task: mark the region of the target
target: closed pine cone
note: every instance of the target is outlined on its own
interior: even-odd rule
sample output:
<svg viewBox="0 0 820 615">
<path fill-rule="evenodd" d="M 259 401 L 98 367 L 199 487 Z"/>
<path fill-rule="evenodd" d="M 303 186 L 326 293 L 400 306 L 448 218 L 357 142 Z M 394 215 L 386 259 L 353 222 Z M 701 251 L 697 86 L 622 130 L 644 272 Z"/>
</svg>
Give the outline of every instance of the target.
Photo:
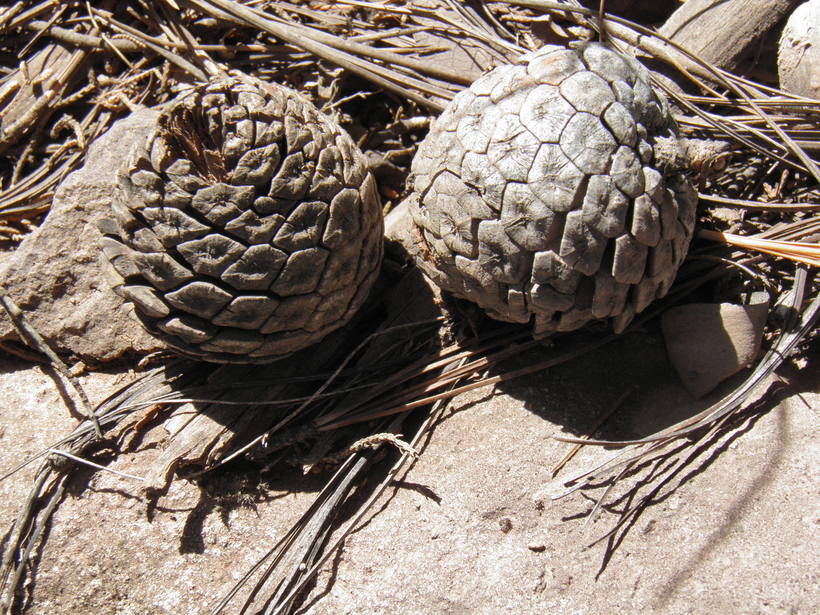
<svg viewBox="0 0 820 615">
<path fill-rule="evenodd" d="M 114 218 L 103 223 L 103 250 L 111 266 L 115 291 L 129 301 L 144 328 L 184 355 L 214 362 L 267 362 L 315 343 L 348 321 L 362 304 L 379 271 L 382 254 L 382 216 L 376 189 L 363 156 L 347 134 L 305 99 L 288 88 L 245 78 L 231 78 L 194 89 L 173 102 L 161 115 L 156 130 L 132 154 L 121 172 L 119 189 L 112 206 Z"/>
<path fill-rule="evenodd" d="M 686 154 L 665 101 L 650 85 L 648 73 L 640 64 L 596 43 L 574 50 L 548 46 L 521 59 L 518 63 L 495 68 L 454 98 L 421 145 L 412 165 L 414 193 L 408 198 L 412 227 L 407 243 L 417 265 L 442 288 L 478 304 L 494 319 L 533 324 L 536 337 L 577 328 L 594 319 L 612 318 L 615 331 L 621 331 L 639 311 L 667 292 L 690 244 L 695 218 L 696 194 L 686 178 Z"/>
</svg>

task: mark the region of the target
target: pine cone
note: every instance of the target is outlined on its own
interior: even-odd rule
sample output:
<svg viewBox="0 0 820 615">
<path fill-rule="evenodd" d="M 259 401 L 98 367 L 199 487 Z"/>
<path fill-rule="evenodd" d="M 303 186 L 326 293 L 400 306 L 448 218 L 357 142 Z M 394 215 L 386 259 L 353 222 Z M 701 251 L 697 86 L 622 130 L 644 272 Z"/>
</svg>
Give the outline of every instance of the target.
<svg viewBox="0 0 820 615">
<path fill-rule="evenodd" d="M 688 249 L 694 226 L 696 196 L 685 175 L 686 157 L 665 100 L 651 88 L 647 72 L 640 64 L 596 43 L 574 50 L 548 46 L 521 59 L 517 64 L 502 66 L 481 77 L 468 89 L 456 96 L 420 146 L 412 166 L 414 192 L 408 200 L 413 223 L 409 249 L 419 267 L 442 288 L 478 304 L 494 319 L 533 324 L 535 336 L 578 328 L 593 319 L 612 318 L 615 331 L 623 330 L 636 313 L 667 292 Z"/>
<path fill-rule="evenodd" d="M 113 268 L 115 291 L 133 304 L 135 314 L 147 330 L 184 355 L 216 362 L 267 362 L 313 344 L 348 321 L 363 302 L 379 271 L 382 254 L 382 215 L 374 181 L 359 150 L 347 134 L 300 95 L 284 87 L 248 79 L 232 78 L 200 87 L 178 99 L 161 114 L 156 130 L 132 153 L 120 175 L 120 184 L 112 208 L 115 219 L 103 223 L 103 250 Z"/>
</svg>

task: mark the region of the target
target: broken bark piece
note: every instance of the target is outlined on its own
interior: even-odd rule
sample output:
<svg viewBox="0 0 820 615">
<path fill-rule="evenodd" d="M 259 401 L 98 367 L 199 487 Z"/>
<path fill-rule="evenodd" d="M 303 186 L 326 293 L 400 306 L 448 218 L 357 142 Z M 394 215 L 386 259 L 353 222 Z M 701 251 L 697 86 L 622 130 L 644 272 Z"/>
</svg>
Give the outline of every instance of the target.
<svg viewBox="0 0 820 615">
<path fill-rule="evenodd" d="M 448 15 L 453 19 L 458 19 L 451 7 L 439 0 L 415 0 L 410 4 L 420 12 L 415 18 L 419 24 L 430 27 L 429 29 L 414 33 L 413 39 L 420 48 L 426 47 L 434 51 L 425 57 L 425 61 L 447 67 L 460 73 L 471 80 L 475 80 L 501 60 L 491 55 L 486 48 L 472 43 L 468 37 L 456 37 L 438 27 L 443 15 Z M 423 16 L 425 11 L 438 17 L 434 18 Z M 474 11 L 473 7 L 465 6 L 462 11 Z"/>
<path fill-rule="evenodd" d="M 88 53 L 84 50 L 72 50 L 59 44 L 49 44 L 20 65 L 0 87 L 0 102 L 13 94 L 12 98 L 2 109 L 0 116 L 0 154 L 19 142 L 24 136 L 36 126 L 42 124 L 57 108 L 54 102 L 61 90 L 74 75 Z"/>
<path fill-rule="evenodd" d="M 696 398 L 706 395 L 725 379 L 749 366 L 759 353 L 764 327 L 768 312 L 768 295 L 759 292 L 750 305 L 738 305 L 729 303 L 713 304 L 687 304 L 670 309 L 662 316 L 662 328 L 669 357 L 685 388 Z"/>
<path fill-rule="evenodd" d="M 734 69 L 749 50 L 753 48 L 764 34 L 784 17 L 798 4 L 798 0 L 687 0 L 658 31 L 703 60 L 729 70 Z"/>
</svg>

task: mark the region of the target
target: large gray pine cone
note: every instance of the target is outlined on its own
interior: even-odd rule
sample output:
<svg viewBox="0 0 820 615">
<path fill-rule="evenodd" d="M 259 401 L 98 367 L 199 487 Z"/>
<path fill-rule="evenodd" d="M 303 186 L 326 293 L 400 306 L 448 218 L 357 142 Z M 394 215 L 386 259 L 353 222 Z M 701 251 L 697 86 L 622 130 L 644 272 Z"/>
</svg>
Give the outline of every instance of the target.
<svg viewBox="0 0 820 615">
<path fill-rule="evenodd" d="M 414 193 L 408 199 L 413 226 L 408 243 L 417 265 L 442 288 L 478 304 L 494 319 L 533 324 L 536 337 L 577 328 L 593 319 L 612 318 L 615 331 L 621 330 L 654 299 L 666 294 L 686 253 L 693 231 L 697 197 L 685 176 L 686 157 L 666 102 L 651 87 L 647 71 L 639 64 L 597 43 L 573 50 L 549 46 L 484 75 L 452 101 L 421 144 L 412 165 Z"/>
<path fill-rule="evenodd" d="M 267 362 L 313 344 L 349 320 L 363 302 L 378 273 L 382 255 L 383 221 L 374 181 L 358 148 L 343 130 L 292 89 L 248 79 L 231 78 L 203 86 L 179 98 L 161 114 L 157 127 L 142 146 L 135 148 L 121 173 L 119 189 L 112 205 L 114 219 L 103 224 L 103 250 L 112 267 L 115 290 L 132 304 L 136 315 L 147 330 L 184 355 L 216 362 Z"/>
</svg>

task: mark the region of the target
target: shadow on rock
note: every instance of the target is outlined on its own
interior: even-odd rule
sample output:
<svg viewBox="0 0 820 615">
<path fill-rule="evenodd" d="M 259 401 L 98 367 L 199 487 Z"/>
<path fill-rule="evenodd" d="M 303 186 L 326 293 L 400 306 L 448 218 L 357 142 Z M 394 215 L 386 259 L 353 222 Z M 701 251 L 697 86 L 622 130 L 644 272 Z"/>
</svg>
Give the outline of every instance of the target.
<svg viewBox="0 0 820 615">
<path fill-rule="evenodd" d="M 148 498 L 149 519 L 175 475 L 196 480 L 200 489 L 199 503 L 189 512 L 180 546 L 181 552 L 202 552 L 202 529 L 205 519 L 215 512 L 225 513 L 233 508 L 258 504 L 273 494 L 320 490 L 328 478 L 326 471 L 340 462 L 334 455 L 375 432 L 374 421 L 323 429 L 316 420 L 340 407 L 354 407 L 366 392 L 419 356 L 419 350 L 438 338 L 429 332 L 440 312 L 433 292 L 416 271 L 399 275 L 388 264 L 371 299 L 350 324 L 326 337 L 320 344 L 268 365 L 217 365 L 181 359 L 155 371 L 151 381 L 130 385 L 106 406 L 107 413 L 132 404 L 143 407 L 133 418 L 125 449 L 143 457 L 144 492 Z M 427 329 L 404 325 L 427 321 Z"/>
<path fill-rule="evenodd" d="M 685 418 L 692 415 L 708 406 L 708 400 L 695 400 L 683 389 L 668 361 L 661 336 L 644 329 L 623 334 L 607 344 L 548 370 L 499 384 L 498 389 L 523 403 L 528 410 L 575 436 L 587 434 L 601 440 L 629 440 L 648 436 Z M 518 357 L 505 366 L 505 370 L 513 370 L 580 347 L 603 337 L 608 333 L 579 332 L 560 337 Z M 587 433 L 599 418 L 612 410 L 614 403 L 628 393 L 621 407 L 593 434 Z"/>
</svg>

